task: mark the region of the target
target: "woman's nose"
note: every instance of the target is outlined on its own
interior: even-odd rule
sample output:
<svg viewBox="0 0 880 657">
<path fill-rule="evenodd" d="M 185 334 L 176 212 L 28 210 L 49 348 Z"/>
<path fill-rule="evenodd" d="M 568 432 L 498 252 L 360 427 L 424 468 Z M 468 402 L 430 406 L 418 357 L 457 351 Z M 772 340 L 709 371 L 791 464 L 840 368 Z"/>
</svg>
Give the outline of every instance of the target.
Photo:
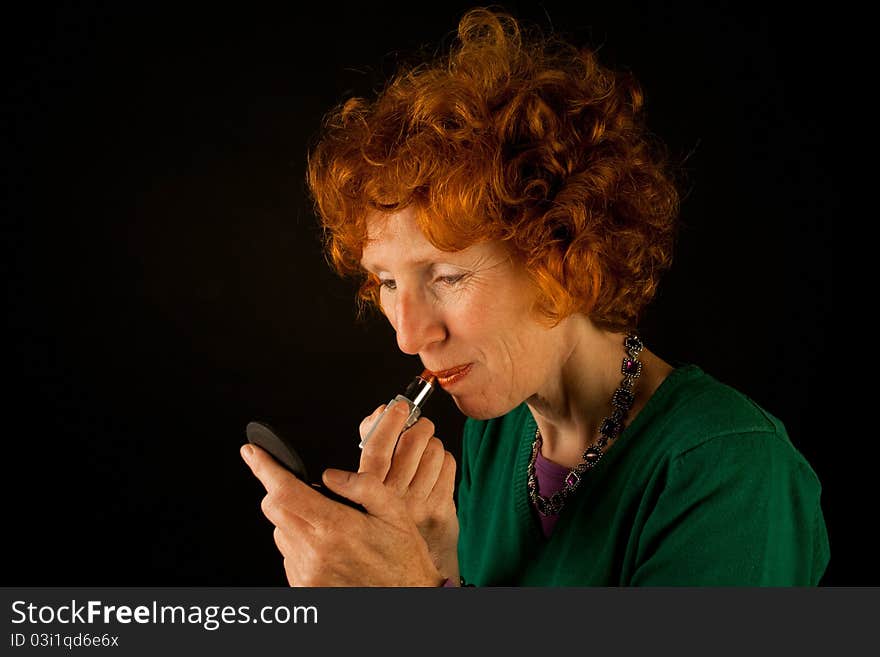
<svg viewBox="0 0 880 657">
<path fill-rule="evenodd" d="M 396 331 L 397 341 L 401 351 L 410 355 L 416 355 L 425 350 L 428 345 L 445 339 L 446 333 L 444 326 L 437 313 L 435 308 L 424 296 L 420 291 L 404 291 L 399 289 L 396 300 L 393 327 Z"/>
</svg>

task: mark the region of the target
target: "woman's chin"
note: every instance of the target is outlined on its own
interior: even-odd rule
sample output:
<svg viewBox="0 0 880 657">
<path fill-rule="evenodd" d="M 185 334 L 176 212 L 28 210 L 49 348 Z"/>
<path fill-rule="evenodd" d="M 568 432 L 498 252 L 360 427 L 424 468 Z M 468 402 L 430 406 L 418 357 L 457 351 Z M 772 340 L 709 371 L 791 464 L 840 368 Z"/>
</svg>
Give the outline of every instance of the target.
<svg viewBox="0 0 880 657">
<path fill-rule="evenodd" d="M 487 420 L 501 417 L 513 409 L 487 403 L 486 400 L 471 400 L 468 395 L 457 396 L 455 395 L 450 395 L 458 408 L 466 416 L 475 420 Z"/>
</svg>

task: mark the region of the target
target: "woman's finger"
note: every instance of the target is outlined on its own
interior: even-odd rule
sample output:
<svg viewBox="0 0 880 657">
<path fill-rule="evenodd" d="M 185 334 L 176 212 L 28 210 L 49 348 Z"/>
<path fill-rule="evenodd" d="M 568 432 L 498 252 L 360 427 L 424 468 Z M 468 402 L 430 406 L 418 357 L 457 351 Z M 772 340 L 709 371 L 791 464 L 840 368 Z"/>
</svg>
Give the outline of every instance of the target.
<svg viewBox="0 0 880 657">
<path fill-rule="evenodd" d="M 437 437 L 432 437 L 428 442 L 423 453 L 416 472 L 409 484 L 407 495 L 414 500 L 425 501 L 433 489 L 442 470 L 445 455 L 445 451 L 442 443 Z"/>
<path fill-rule="evenodd" d="M 428 498 L 427 503 L 429 507 L 439 506 L 453 499 L 455 483 L 456 465 L 455 457 L 449 452 L 444 450 L 444 457 L 440 473 Z"/>
<path fill-rule="evenodd" d="M 434 432 L 434 424 L 426 418 L 420 418 L 413 426 L 401 435 L 394 451 L 391 466 L 384 482 L 399 496 L 405 493 L 417 471 L 424 452 Z"/>
<path fill-rule="evenodd" d="M 403 402 L 390 403 L 376 421 L 375 430 L 371 427 L 368 431 L 369 440 L 363 445 L 358 473 L 369 472 L 377 477 L 380 481 L 384 480 L 390 468 L 392 456 L 398 437 L 402 431 L 410 413 L 409 406 Z"/>
<path fill-rule="evenodd" d="M 359 426 L 359 434 L 362 441 L 370 429 L 384 410 L 386 409 L 386 405 L 382 404 L 370 415 L 363 419 Z"/>
</svg>

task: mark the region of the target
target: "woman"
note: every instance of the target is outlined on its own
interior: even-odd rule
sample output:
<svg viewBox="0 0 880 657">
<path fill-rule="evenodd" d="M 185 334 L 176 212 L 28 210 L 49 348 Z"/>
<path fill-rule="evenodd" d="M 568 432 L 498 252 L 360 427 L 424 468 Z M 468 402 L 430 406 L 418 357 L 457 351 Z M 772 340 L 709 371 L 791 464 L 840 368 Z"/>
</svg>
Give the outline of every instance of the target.
<svg viewBox="0 0 880 657">
<path fill-rule="evenodd" d="M 290 583 L 304 585 L 817 585 L 828 563 L 829 551 L 817 477 L 774 416 L 693 365 L 664 361 L 643 344 L 635 328 L 671 261 L 679 199 L 661 151 L 642 125 L 642 94 L 633 78 L 603 68 L 593 53 L 539 37 L 526 37 L 512 17 L 478 8 L 465 14 L 459 26 L 459 42 L 448 57 L 398 74 L 373 103 L 352 98 L 328 117 L 323 137 L 309 157 L 309 184 L 326 232 L 328 254 L 339 272 L 361 277 L 360 299 L 379 306 L 395 330 L 400 350 L 420 357 L 466 416 L 457 510 L 453 500 L 456 466 L 425 417 L 401 435 L 407 409 L 381 407 L 361 424 L 361 436 L 379 419 L 379 427 L 364 447 L 358 474 L 327 470 L 325 485 L 366 508 L 366 514 L 329 501 L 294 479 L 257 449 L 243 448 L 245 458 L 268 489 L 264 504 Z"/>
</svg>

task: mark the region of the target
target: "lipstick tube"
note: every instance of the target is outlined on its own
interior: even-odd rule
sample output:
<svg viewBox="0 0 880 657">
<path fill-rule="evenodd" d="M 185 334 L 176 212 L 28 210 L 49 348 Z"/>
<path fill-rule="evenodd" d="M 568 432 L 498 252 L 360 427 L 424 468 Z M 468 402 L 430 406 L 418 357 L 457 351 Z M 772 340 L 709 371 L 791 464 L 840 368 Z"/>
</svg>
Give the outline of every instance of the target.
<svg viewBox="0 0 880 657">
<path fill-rule="evenodd" d="M 422 373 L 413 379 L 402 394 L 398 394 L 386 407 L 374 423 L 358 446 L 362 449 L 369 440 L 387 411 L 395 403 L 406 403 L 410 411 L 401 433 L 411 427 L 420 417 L 422 407 L 430 396 L 436 384 L 437 377 L 429 370 L 425 369 Z"/>
</svg>

